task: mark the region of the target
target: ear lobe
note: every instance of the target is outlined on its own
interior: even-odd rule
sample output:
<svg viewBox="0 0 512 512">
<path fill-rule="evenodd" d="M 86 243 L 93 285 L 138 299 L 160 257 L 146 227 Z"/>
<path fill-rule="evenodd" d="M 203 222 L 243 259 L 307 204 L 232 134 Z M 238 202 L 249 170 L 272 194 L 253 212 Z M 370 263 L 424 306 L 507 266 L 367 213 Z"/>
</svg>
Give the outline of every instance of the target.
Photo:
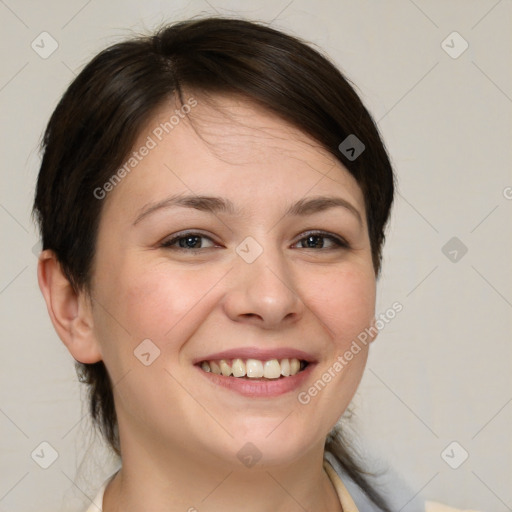
<svg viewBox="0 0 512 512">
<path fill-rule="evenodd" d="M 50 318 L 57 333 L 75 360 L 84 363 L 94 363 L 102 360 L 99 344 L 94 334 L 92 313 L 89 302 L 84 292 L 76 292 L 67 278 L 54 252 L 46 249 L 40 255 L 38 265 L 38 280 L 40 288 L 45 300 Z"/>
</svg>

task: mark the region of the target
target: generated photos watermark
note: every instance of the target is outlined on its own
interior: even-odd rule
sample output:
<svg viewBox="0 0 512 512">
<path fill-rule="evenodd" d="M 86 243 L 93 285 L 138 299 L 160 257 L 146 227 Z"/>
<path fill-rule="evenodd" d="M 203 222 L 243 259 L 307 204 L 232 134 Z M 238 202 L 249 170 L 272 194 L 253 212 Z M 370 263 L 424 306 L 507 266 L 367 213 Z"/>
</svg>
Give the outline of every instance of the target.
<svg viewBox="0 0 512 512">
<path fill-rule="evenodd" d="M 316 396 L 353 360 L 355 356 L 361 352 L 363 346 L 365 346 L 381 331 L 403 310 L 403 306 L 400 302 L 396 301 L 385 312 L 380 314 L 378 319 L 376 319 L 372 326 L 365 328 L 352 342 L 350 346 L 344 353 L 339 355 L 331 366 L 308 389 L 299 393 L 297 397 L 298 401 L 303 405 L 309 404 L 312 398 Z"/>
<path fill-rule="evenodd" d="M 151 132 L 151 135 L 147 136 L 146 140 L 138 149 L 133 151 L 122 167 L 117 170 L 102 186 L 94 189 L 93 194 L 96 199 L 101 200 L 105 198 L 133 169 L 137 167 L 144 158 L 170 133 L 185 118 L 198 103 L 194 97 L 190 97 L 180 108 L 174 110 L 174 114 L 170 116 L 168 121 L 159 123 Z"/>
</svg>

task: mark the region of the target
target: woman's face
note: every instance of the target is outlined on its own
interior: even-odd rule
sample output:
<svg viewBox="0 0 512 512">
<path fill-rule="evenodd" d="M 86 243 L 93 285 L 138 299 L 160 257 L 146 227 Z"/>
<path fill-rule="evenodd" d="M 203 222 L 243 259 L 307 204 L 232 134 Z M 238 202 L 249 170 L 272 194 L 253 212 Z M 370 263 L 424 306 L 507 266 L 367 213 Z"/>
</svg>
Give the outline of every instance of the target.
<svg viewBox="0 0 512 512">
<path fill-rule="evenodd" d="M 112 381 L 122 443 L 133 443 L 162 456 L 166 453 L 214 460 L 229 466 L 240 465 L 246 455 L 261 457 L 260 464 L 288 463 L 314 447 L 323 447 L 325 437 L 350 402 L 361 379 L 367 356 L 366 344 L 350 360 L 339 360 L 374 317 L 375 280 L 362 191 L 346 169 L 317 143 L 293 127 L 243 100 L 216 96 L 216 109 L 196 95 L 197 104 L 166 124 L 179 106 L 171 104 L 161 109 L 139 136 L 125 177 L 106 195 L 100 222 L 92 282 L 94 334 Z M 257 379 L 218 375 L 201 367 L 204 360 L 211 367 L 259 376 L 262 368 L 270 378 Z M 307 368 L 293 376 L 274 377 L 296 371 L 292 359 L 309 361 Z M 332 202 L 311 200 L 326 197 Z"/>
</svg>

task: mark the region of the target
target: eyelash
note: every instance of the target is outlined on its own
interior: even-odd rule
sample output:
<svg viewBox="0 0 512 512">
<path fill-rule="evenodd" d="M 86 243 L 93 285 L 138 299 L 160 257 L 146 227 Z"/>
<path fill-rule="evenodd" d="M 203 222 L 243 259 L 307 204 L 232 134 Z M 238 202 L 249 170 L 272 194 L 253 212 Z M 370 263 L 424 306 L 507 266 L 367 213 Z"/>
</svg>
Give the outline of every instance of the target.
<svg viewBox="0 0 512 512">
<path fill-rule="evenodd" d="M 201 233 L 195 232 L 184 232 L 186 233 L 181 233 L 168 240 L 164 240 L 160 245 L 161 248 L 176 250 L 183 252 L 198 252 L 206 249 L 210 249 L 213 247 L 199 248 L 197 249 L 174 246 L 174 244 L 180 240 L 194 237 L 205 238 L 215 243 L 211 238 Z M 319 249 L 325 251 L 339 249 L 349 249 L 350 247 L 348 243 L 342 238 L 326 232 L 317 230 L 315 231 L 309 231 L 304 233 L 302 238 L 298 240 L 297 244 L 311 236 L 320 237 L 324 239 L 329 239 L 337 246 L 326 249 L 322 248 Z M 312 247 L 303 247 L 303 249 L 316 249 Z"/>
</svg>

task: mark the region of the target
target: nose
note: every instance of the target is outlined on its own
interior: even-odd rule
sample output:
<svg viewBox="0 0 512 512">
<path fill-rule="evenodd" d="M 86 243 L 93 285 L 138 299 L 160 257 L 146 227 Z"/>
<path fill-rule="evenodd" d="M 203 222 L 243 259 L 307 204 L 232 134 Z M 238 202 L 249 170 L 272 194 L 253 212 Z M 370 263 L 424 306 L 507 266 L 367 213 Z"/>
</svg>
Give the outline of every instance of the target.
<svg viewBox="0 0 512 512">
<path fill-rule="evenodd" d="M 279 249 L 271 249 L 266 247 L 258 258 L 250 264 L 241 257 L 236 256 L 234 267 L 227 277 L 227 291 L 224 302 L 224 310 L 231 320 L 251 324 L 264 329 L 273 329 L 295 323 L 303 316 L 305 306 L 296 289 L 296 278 Z"/>
</svg>

